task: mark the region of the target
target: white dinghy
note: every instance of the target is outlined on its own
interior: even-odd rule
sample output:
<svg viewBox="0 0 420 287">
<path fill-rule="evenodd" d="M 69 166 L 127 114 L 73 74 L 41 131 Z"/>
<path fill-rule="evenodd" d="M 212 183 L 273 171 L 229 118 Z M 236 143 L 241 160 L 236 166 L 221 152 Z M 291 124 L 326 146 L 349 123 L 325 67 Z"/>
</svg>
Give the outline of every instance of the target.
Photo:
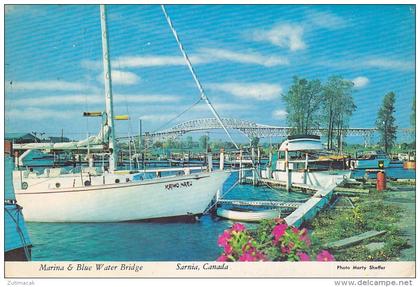
<svg viewBox="0 0 420 287">
<path fill-rule="evenodd" d="M 272 209 L 256 210 L 248 209 L 240 208 L 242 209 L 236 208 L 227 208 L 219 207 L 217 210 L 217 215 L 220 217 L 235 221 L 250 222 L 259 222 L 265 219 L 269 219 L 280 218 L 282 214 L 280 209 Z"/>
</svg>

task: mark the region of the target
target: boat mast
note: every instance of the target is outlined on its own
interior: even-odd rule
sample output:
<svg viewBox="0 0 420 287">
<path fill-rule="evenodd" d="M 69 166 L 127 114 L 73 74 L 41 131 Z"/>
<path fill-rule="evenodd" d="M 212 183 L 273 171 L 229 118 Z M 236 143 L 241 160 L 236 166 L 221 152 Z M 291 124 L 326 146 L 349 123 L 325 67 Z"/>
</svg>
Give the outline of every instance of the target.
<svg viewBox="0 0 420 287">
<path fill-rule="evenodd" d="M 116 170 L 117 162 L 117 156 L 118 152 L 117 147 L 115 140 L 114 125 L 113 104 L 112 93 L 111 65 L 110 60 L 110 56 L 108 46 L 108 38 L 106 16 L 106 9 L 105 5 L 100 5 L 101 20 L 102 42 L 103 57 L 104 77 L 105 92 L 106 114 L 106 124 L 110 130 L 109 135 L 108 145 L 110 153 L 109 162 L 109 169 L 111 172 Z"/>
</svg>

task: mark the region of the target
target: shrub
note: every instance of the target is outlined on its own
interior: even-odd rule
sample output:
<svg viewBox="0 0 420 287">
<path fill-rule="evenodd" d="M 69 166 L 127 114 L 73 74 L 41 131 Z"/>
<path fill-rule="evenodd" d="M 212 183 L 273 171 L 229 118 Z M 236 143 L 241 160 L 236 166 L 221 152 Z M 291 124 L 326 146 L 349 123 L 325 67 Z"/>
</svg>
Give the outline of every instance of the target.
<svg viewBox="0 0 420 287">
<path fill-rule="evenodd" d="M 217 261 L 310 261 L 315 259 L 318 261 L 333 261 L 334 257 L 326 250 L 322 250 L 316 254 L 311 248 L 311 240 L 306 228 L 300 229 L 287 225 L 283 219 L 274 220 L 263 221 L 255 231 L 247 230 L 243 224 L 236 223 L 229 229 L 225 230 L 218 238 L 218 245 L 224 250 Z"/>
</svg>

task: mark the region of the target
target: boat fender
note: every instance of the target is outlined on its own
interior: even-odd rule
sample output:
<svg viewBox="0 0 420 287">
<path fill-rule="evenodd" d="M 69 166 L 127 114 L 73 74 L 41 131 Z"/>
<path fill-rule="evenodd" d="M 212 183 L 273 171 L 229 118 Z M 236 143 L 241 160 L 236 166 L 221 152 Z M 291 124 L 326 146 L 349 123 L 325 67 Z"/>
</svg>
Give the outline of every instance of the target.
<svg viewBox="0 0 420 287">
<path fill-rule="evenodd" d="M 91 184 L 92 183 L 88 180 L 87 179 L 84 183 L 85 186 L 90 186 Z"/>
<path fill-rule="evenodd" d="M 22 182 L 21 184 L 21 188 L 24 190 L 26 190 L 28 187 L 28 183 L 26 182 Z"/>
</svg>

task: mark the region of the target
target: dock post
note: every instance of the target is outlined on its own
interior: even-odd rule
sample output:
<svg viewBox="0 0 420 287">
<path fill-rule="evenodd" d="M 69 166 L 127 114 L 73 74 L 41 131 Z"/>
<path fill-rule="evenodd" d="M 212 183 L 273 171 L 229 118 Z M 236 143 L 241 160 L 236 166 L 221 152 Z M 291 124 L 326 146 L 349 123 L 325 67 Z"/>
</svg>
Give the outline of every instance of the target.
<svg viewBox="0 0 420 287">
<path fill-rule="evenodd" d="M 216 200 L 216 207 L 218 202 L 219 202 L 220 198 L 220 188 L 219 188 L 216 193 L 215 202 Z"/>
<path fill-rule="evenodd" d="M 210 173 L 213 169 L 212 157 L 212 153 L 210 151 L 208 154 L 208 170 Z"/>
<path fill-rule="evenodd" d="M 242 165 L 242 149 L 240 150 L 239 159 L 239 183 L 242 183 L 243 174 Z"/>
<path fill-rule="evenodd" d="M 291 190 L 290 181 L 291 181 L 290 178 L 289 161 L 288 148 L 286 148 L 285 151 L 285 160 L 286 176 L 286 190 L 289 191 Z"/>
<path fill-rule="evenodd" d="M 305 153 L 305 162 L 304 177 L 304 184 L 307 184 L 308 170 L 308 153 Z"/>
<path fill-rule="evenodd" d="M 253 147 L 251 148 L 251 152 L 252 168 L 253 166 L 252 171 L 252 183 L 255 187 L 256 183 L 256 172 L 255 167 L 256 169 L 255 162 L 255 148 Z"/>
<path fill-rule="evenodd" d="M 219 162 L 219 166 L 220 170 L 224 170 L 224 150 L 222 147 L 220 151 Z"/>
</svg>

